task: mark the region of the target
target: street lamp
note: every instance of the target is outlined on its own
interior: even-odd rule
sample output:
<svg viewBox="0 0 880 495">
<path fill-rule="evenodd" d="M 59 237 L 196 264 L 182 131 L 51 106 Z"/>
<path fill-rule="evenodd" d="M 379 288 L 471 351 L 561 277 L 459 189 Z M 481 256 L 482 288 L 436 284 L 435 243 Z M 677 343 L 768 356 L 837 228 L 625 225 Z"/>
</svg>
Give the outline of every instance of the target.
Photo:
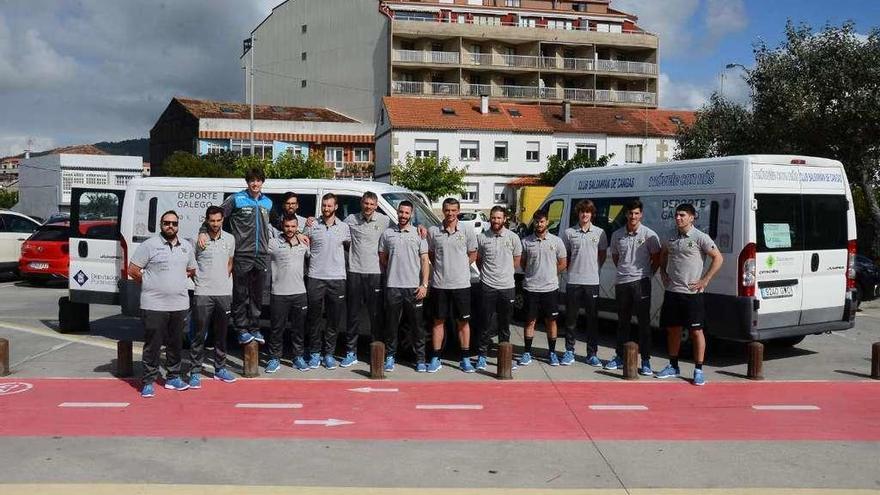
<svg viewBox="0 0 880 495">
<path fill-rule="evenodd" d="M 721 71 L 720 78 L 720 95 L 723 99 L 723 89 L 724 84 L 725 72 L 727 70 L 733 69 L 738 67 L 748 74 L 748 69 L 744 65 L 737 63 L 729 63 L 725 65 L 725 69 Z"/>
</svg>

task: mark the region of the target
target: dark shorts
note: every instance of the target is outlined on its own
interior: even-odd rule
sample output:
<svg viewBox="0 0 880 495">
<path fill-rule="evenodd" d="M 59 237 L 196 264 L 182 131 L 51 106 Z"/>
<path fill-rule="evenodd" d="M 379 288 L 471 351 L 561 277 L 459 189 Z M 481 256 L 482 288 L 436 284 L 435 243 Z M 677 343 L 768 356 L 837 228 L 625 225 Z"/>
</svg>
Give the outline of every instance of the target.
<svg viewBox="0 0 880 495">
<path fill-rule="evenodd" d="M 665 291 L 661 311 L 660 326 L 665 328 L 672 327 L 683 327 L 687 329 L 701 329 L 704 327 L 705 313 L 703 294 L 687 294 Z"/>
<path fill-rule="evenodd" d="M 558 302 L 558 290 L 554 290 L 549 292 L 531 292 L 526 290 L 524 293 L 524 305 L 527 320 L 547 319 L 551 319 L 555 320 L 559 313 Z"/>
<path fill-rule="evenodd" d="M 433 288 L 428 291 L 433 301 L 433 318 L 439 320 L 444 320 L 450 317 L 460 321 L 466 321 L 470 319 L 471 315 L 471 305 L 470 288 L 458 289 L 437 289 Z"/>
</svg>

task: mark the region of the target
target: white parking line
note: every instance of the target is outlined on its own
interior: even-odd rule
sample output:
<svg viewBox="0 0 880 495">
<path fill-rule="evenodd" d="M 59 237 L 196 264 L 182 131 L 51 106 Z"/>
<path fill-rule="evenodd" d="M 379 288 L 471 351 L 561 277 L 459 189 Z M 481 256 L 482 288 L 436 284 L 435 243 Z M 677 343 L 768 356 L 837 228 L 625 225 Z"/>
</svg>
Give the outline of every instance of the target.
<svg viewBox="0 0 880 495">
<path fill-rule="evenodd" d="M 811 405 L 752 405 L 752 408 L 756 410 L 769 411 L 809 411 L 820 410 L 819 406 Z"/>
<path fill-rule="evenodd" d="M 238 403 L 234 406 L 237 408 L 254 409 L 298 409 L 302 408 L 302 403 Z"/>
<path fill-rule="evenodd" d="M 67 408 L 123 408 L 128 406 L 130 404 L 127 402 L 65 402 L 59 404 L 58 407 Z"/>
<path fill-rule="evenodd" d="M 417 410 L 482 410 L 483 406 L 479 404 L 420 404 L 415 406 Z"/>
<path fill-rule="evenodd" d="M 593 410 L 602 411 L 647 411 L 649 407 L 642 405 L 603 405 L 597 404 L 595 405 L 590 405 L 589 409 Z"/>
</svg>

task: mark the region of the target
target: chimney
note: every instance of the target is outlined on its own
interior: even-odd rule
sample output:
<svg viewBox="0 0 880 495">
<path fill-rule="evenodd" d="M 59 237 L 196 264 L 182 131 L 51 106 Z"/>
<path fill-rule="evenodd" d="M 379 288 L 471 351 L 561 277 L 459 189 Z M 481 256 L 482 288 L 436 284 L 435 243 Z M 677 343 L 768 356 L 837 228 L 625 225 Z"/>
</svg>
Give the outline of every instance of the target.
<svg viewBox="0 0 880 495">
<path fill-rule="evenodd" d="M 568 101 L 564 101 L 563 104 L 563 119 L 565 123 L 571 123 L 571 103 Z"/>
<path fill-rule="evenodd" d="M 486 115 L 489 111 L 489 96 L 487 95 L 481 95 L 480 109 L 480 113 Z"/>
</svg>

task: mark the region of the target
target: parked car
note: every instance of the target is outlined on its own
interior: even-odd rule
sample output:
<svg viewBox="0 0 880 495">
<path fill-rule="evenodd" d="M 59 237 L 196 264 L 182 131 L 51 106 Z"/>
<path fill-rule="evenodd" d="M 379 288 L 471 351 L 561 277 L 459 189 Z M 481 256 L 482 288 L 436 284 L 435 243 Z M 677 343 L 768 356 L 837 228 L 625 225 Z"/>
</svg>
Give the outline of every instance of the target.
<svg viewBox="0 0 880 495">
<path fill-rule="evenodd" d="M 18 264 L 18 269 L 22 279 L 35 284 L 41 284 L 54 279 L 67 279 L 69 267 L 69 222 L 54 222 L 43 225 L 22 244 Z M 79 231 L 86 236 L 99 235 L 103 232 L 115 230 L 116 221 L 85 221 L 79 223 Z"/>
<path fill-rule="evenodd" d="M 878 297 L 880 290 L 880 268 L 870 257 L 863 255 L 855 255 L 856 282 L 856 288 L 859 301 L 871 300 Z"/>
<path fill-rule="evenodd" d="M 475 233 L 479 234 L 490 228 L 488 219 L 483 212 L 475 211 L 467 211 L 465 212 L 459 212 L 458 217 L 459 223 L 466 228 L 468 227 L 473 228 Z"/>
<path fill-rule="evenodd" d="M 22 243 L 40 226 L 40 223 L 28 216 L 20 213 L 7 210 L 0 210 L 0 273 L 5 272 L 15 272 L 18 267 L 18 258 Z"/>
</svg>

